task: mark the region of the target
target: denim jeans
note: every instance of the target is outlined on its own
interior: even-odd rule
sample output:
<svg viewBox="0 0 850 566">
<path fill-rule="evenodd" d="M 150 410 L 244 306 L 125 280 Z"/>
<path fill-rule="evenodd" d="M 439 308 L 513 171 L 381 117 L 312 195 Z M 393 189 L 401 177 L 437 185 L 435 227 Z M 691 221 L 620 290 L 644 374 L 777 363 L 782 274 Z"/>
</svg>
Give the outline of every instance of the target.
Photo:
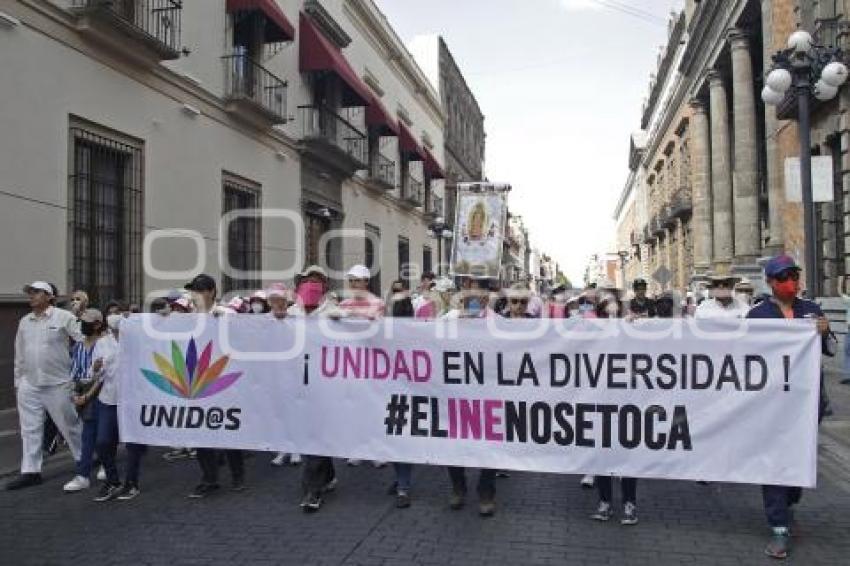
<svg viewBox="0 0 850 566">
<path fill-rule="evenodd" d="M 109 405 L 96 400 L 98 417 L 96 449 L 105 470 L 107 478 L 107 483 L 115 485 L 120 483 L 120 479 L 117 468 L 116 460 L 116 456 L 119 439 L 117 405 Z"/>
<path fill-rule="evenodd" d="M 395 470 L 396 480 L 396 487 L 398 491 L 403 491 L 407 492 L 411 489 L 412 479 L 412 473 L 413 465 L 408 463 L 394 463 L 393 465 Z"/>
<path fill-rule="evenodd" d="M 81 454 L 80 459 L 76 464 L 76 474 L 90 480 L 94 459 L 98 428 L 98 412 L 96 409 L 93 413 L 93 417 L 83 421 L 81 440 Z M 99 402 L 96 398 L 92 403 L 97 403 Z"/>
<path fill-rule="evenodd" d="M 138 487 L 140 467 L 142 458 L 147 450 L 147 445 L 130 443 L 126 443 L 127 457 L 127 468 L 125 474 L 125 484 Z"/>
<path fill-rule="evenodd" d="M 768 523 L 770 527 L 790 527 L 790 508 L 794 505 L 800 502 L 802 495 L 802 488 L 797 487 L 766 485 L 762 485 L 762 491 L 764 508 Z"/>
<path fill-rule="evenodd" d="M 600 500 L 607 503 L 611 503 L 613 499 L 613 476 L 596 476 L 596 483 Z M 622 500 L 623 504 L 628 503 L 636 504 L 637 478 L 622 477 L 621 482 Z"/>
</svg>

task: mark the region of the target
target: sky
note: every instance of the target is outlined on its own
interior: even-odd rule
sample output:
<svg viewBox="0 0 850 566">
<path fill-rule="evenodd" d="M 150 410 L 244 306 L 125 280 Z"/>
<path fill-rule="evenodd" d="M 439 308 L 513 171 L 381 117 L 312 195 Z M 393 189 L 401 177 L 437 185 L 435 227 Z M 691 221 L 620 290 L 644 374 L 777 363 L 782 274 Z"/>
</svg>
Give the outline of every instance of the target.
<svg viewBox="0 0 850 566">
<path fill-rule="evenodd" d="M 658 49 L 666 43 L 668 14 L 684 2 L 677 0 L 375 0 L 406 44 L 418 35 L 439 34 L 445 39 L 485 114 L 486 146 L 486 175 L 491 181 L 512 183 L 509 209 L 523 216 L 533 247 L 553 256 L 574 284 L 580 284 L 590 255 L 615 251 L 614 209 L 626 180 L 630 134 L 639 128 L 642 102 L 648 94 L 649 74 L 655 70 Z"/>
</svg>

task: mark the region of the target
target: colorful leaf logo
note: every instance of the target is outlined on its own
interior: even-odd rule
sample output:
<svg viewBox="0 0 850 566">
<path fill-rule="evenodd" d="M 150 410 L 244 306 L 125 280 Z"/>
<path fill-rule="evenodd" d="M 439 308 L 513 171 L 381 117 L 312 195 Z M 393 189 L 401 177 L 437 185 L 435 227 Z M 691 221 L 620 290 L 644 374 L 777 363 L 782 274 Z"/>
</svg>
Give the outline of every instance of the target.
<svg viewBox="0 0 850 566">
<path fill-rule="evenodd" d="M 199 356 L 194 338 L 191 338 L 184 355 L 176 341 L 171 342 L 171 361 L 158 353 L 152 354 L 158 371 L 141 369 L 142 373 L 151 384 L 169 395 L 186 399 L 204 399 L 219 393 L 233 385 L 244 374 L 241 372 L 223 373 L 229 362 L 229 356 L 224 355 L 211 364 L 213 342 L 209 342 Z"/>
</svg>

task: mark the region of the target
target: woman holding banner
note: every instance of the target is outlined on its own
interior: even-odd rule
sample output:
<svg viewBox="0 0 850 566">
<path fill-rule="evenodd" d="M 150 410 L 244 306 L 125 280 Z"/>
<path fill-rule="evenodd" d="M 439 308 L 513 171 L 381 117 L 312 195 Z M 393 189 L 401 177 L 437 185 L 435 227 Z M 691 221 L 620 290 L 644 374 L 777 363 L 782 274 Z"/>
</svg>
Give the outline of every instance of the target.
<svg viewBox="0 0 850 566">
<path fill-rule="evenodd" d="M 451 310 L 442 317 L 446 319 L 475 319 L 495 317 L 495 313 L 490 307 L 491 281 L 468 278 L 462 278 L 461 283 L 462 290 L 460 294 L 459 307 Z M 493 516 L 495 512 L 495 486 L 496 470 L 481 468 L 477 489 L 479 497 L 479 514 L 483 517 Z M 465 468 L 450 466 L 448 472 L 452 485 L 452 492 L 449 503 L 451 510 L 459 510 L 464 507 L 467 489 Z M 495 282 L 491 285 L 495 288 Z"/>
</svg>

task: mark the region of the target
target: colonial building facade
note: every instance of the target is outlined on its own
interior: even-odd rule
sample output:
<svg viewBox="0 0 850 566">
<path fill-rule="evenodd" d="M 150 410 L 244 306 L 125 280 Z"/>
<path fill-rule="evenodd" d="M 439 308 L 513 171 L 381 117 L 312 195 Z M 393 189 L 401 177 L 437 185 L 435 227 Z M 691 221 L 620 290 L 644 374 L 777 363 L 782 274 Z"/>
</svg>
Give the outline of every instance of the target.
<svg viewBox="0 0 850 566">
<path fill-rule="evenodd" d="M 0 194 L 0 223 L 5 227 L 0 252 L 5 266 L 0 276 L 0 380 L 11 385 L 12 344 L 17 319 L 26 308 L 21 285 L 38 278 L 55 282 L 62 292 L 85 288 L 98 304 L 114 299 L 137 303 L 181 285 L 194 273 L 203 270 L 219 278 L 224 293 L 254 290 L 273 280 L 287 280 L 307 262 L 325 265 L 338 283 L 348 266 L 362 262 L 374 268 L 373 291 L 381 294 L 399 276 L 412 279 L 435 260 L 427 225 L 443 211 L 445 103 L 372 0 L 177 1 L 173 0 L 5 0 L 0 3 L 0 101 L 0 168 L 5 172 Z M 11 404 L 11 386 L 0 387 L 0 407 Z"/>
<path fill-rule="evenodd" d="M 804 261 L 801 205 L 785 201 L 785 159 L 799 156 L 794 107 L 766 107 L 758 97 L 773 53 L 784 48 L 788 36 L 800 25 L 813 33 L 819 44 L 845 46 L 848 10 L 843 1 L 779 0 L 724 0 L 701 2 L 689 0 L 683 12 L 671 19 L 668 45 L 660 53 L 657 72 L 653 75 L 639 133 L 632 140 L 629 177 L 615 211 L 618 225 L 617 247 L 626 258 L 626 278 L 647 277 L 656 290 L 676 289 L 682 292 L 700 286 L 706 274 L 729 273 L 759 279 L 761 260 L 784 249 Z M 835 294 L 837 278 L 847 272 L 845 237 L 847 230 L 845 176 L 848 167 L 845 115 L 849 98 L 845 88 L 836 101 L 815 106 L 812 154 L 832 155 L 835 166 L 835 202 L 818 205 L 818 288 L 812 291 L 819 296 Z"/>
</svg>

